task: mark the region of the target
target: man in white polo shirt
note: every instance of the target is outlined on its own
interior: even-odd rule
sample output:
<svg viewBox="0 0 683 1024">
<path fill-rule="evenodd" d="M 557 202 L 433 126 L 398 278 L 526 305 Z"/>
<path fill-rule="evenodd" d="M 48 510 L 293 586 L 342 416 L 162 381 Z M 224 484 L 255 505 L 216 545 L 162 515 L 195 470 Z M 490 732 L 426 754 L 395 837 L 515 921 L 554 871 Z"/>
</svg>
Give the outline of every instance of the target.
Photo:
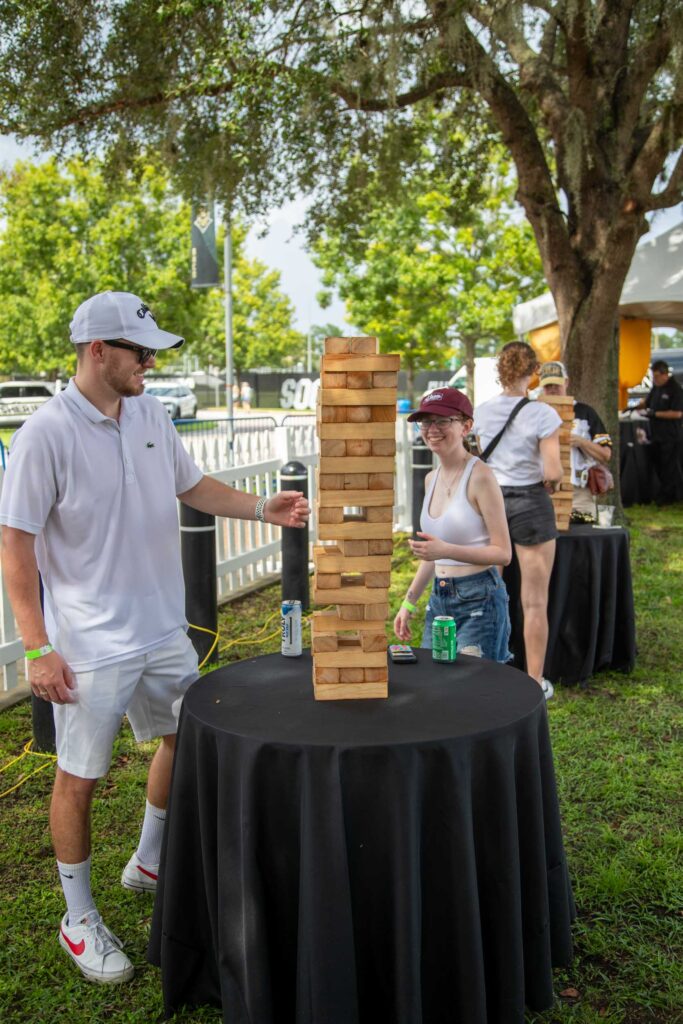
<svg viewBox="0 0 683 1024">
<path fill-rule="evenodd" d="M 132 965 L 96 909 L 90 886 L 90 809 L 96 782 L 108 772 L 114 738 L 125 712 L 138 741 L 162 737 L 149 769 L 146 809 L 139 844 L 122 874 L 123 886 L 141 892 L 155 890 L 177 724 L 177 710 L 188 686 L 197 678 L 197 657 L 187 636 L 176 499 L 210 514 L 303 527 L 310 511 L 300 492 L 279 493 L 266 501 L 235 490 L 202 473 L 184 449 L 162 403 L 144 395 L 144 370 L 153 367 L 156 350 L 180 346 L 184 339 L 159 329 L 148 307 L 131 293 L 103 292 L 88 299 L 75 311 L 70 335 L 77 348 L 77 371 L 67 388 L 36 412 L 14 437 L 0 504 L 4 578 L 29 661 L 29 679 L 34 695 L 54 705 L 58 764 L 50 811 L 52 838 L 67 906 L 59 934 L 60 944 L 90 980 L 119 983 L 133 976 Z M 44 616 L 39 598 L 39 571 L 44 586 Z"/>
</svg>

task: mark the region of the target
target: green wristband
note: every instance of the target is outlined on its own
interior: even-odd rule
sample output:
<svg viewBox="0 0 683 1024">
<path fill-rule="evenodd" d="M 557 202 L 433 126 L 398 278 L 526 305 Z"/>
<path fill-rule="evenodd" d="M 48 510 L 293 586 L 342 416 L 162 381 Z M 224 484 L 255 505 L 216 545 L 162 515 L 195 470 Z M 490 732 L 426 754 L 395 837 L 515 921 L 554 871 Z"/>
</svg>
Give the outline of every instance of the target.
<svg viewBox="0 0 683 1024">
<path fill-rule="evenodd" d="M 417 606 L 413 604 L 407 600 L 402 601 L 402 607 L 411 613 L 415 613 L 417 610 Z"/>
<path fill-rule="evenodd" d="M 37 649 L 24 652 L 26 659 L 34 660 L 53 652 L 53 648 L 51 644 L 48 643 Z"/>
</svg>

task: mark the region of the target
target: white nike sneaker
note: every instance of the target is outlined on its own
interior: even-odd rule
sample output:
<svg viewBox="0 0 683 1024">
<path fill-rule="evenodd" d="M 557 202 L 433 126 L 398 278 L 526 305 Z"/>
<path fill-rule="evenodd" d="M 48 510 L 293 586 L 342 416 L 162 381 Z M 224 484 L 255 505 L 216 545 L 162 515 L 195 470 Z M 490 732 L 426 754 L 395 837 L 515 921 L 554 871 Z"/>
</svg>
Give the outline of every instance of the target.
<svg viewBox="0 0 683 1024">
<path fill-rule="evenodd" d="M 124 869 L 121 879 L 121 884 L 126 888 L 141 893 L 155 893 L 157 887 L 158 865 L 145 865 L 138 859 L 136 851 Z"/>
<path fill-rule="evenodd" d="M 127 956 L 122 951 L 122 943 L 104 924 L 98 912 L 94 911 L 85 916 L 81 921 L 73 925 L 68 924 L 68 912 L 62 919 L 59 937 L 60 944 L 79 968 L 87 979 L 94 982 L 114 984 L 129 980 L 134 975 L 134 968 Z"/>
</svg>

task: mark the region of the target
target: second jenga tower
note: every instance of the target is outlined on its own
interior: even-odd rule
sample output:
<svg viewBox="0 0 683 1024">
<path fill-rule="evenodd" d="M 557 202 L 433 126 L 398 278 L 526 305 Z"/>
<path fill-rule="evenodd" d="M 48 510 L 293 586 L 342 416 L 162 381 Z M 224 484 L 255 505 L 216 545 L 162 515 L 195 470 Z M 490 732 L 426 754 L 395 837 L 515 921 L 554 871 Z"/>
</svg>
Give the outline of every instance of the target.
<svg viewBox="0 0 683 1024">
<path fill-rule="evenodd" d="M 314 547 L 314 602 L 337 605 L 335 610 L 312 614 L 313 678 L 315 699 L 387 697 L 388 693 L 387 641 L 384 627 L 389 614 L 388 595 L 391 568 L 394 491 L 397 380 L 400 356 L 378 354 L 377 338 L 326 338 L 321 368 L 321 386 L 318 393 L 317 431 L 320 442 L 320 459 L 317 483 L 316 508 L 319 540 L 337 542 Z"/>
<path fill-rule="evenodd" d="M 556 521 L 556 526 L 559 531 L 568 531 L 572 508 L 573 490 L 571 474 L 571 434 L 574 422 L 574 400 L 573 396 L 541 395 L 538 399 L 553 406 L 562 419 L 559 438 L 560 442 L 560 452 L 563 476 L 560 488 L 552 497 Z"/>
</svg>

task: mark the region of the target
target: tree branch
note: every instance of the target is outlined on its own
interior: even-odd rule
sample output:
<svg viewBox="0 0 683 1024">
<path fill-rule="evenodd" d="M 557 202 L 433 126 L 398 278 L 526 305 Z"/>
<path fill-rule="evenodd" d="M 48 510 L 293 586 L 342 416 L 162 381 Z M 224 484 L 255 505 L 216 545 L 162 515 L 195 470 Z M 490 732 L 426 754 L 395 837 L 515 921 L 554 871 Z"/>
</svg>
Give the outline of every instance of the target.
<svg viewBox="0 0 683 1024">
<path fill-rule="evenodd" d="M 665 188 L 661 191 L 652 195 L 645 205 L 645 210 L 653 210 L 664 209 L 674 205 L 679 202 L 683 201 L 683 149 L 679 154 L 676 163 Z"/>
</svg>

